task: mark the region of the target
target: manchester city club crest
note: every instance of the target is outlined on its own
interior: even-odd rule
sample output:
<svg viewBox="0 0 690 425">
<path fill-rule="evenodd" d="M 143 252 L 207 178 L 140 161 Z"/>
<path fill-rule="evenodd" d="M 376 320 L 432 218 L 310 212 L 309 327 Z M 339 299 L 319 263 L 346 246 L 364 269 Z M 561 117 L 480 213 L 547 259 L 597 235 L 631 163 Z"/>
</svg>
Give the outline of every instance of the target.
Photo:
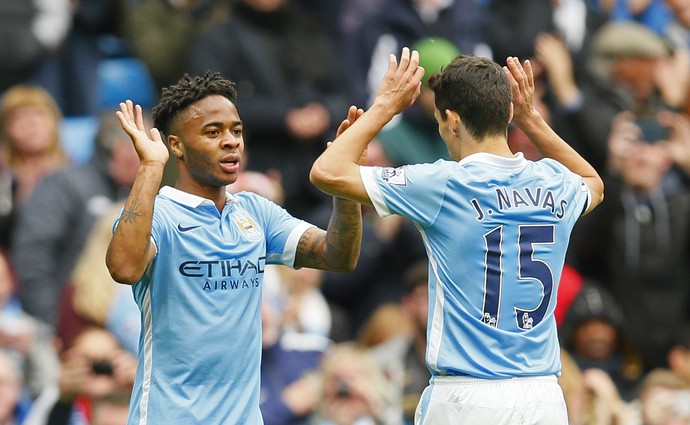
<svg viewBox="0 0 690 425">
<path fill-rule="evenodd" d="M 237 226 L 244 237 L 251 240 L 257 240 L 263 238 L 263 234 L 261 230 L 254 220 L 249 216 L 245 210 L 240 210 L 232 213 L 230 218 Z"/>
</svg>

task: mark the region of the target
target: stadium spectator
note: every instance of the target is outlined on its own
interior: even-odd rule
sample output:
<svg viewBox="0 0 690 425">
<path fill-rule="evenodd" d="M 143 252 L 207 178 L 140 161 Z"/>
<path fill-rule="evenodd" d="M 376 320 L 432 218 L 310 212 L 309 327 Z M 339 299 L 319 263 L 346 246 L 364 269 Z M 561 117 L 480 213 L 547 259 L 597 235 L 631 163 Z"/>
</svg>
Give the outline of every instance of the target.
<svg viewBox="0 0 690 425">
<path fill-rule="evenodd" d="M 21 369 L 23 376 L 22 380 L 28 396 L 33 399 L 37 397 L 48 387 L 54 383 L 57 378 L 59 366 L 57 354 L 53 342 L 54 335 L 49 327 L 25 312 L 16 296 L 16 279 L 6 253 L 0 251 L 0 348 L 13 357 Z"/>
<path fill-rule="evenodd" d="M 401 425 L 402 415 L 399 391 L 385 375 L 369 350 L 352 342 L 344 342 L 332 346 L 322 361 L 319 369 L 322 392 L 317 407 L 308 420 L 308 425 L 355 425 L 360 423 L 390 425 Z"/>
<path fill-rule="evenodd" d="M 114 281 L 107 270 L 104 260 L 112 234 L 112 224 L 122 208 L 124 202 L 116 202 L 96 222 L 89 233 L 83 249 L 80 254 L 68 284 L 63 287 L 56 335 L 61 346 L 71 346 L 73 338 L 86 328 L 96 326 L 108 329 L 118 340 L 119 345 L 133 354 L 137 353 L 140 329 L 140 314 L 129 288 Z"/>
<path fill-rule="evenodd" d="M 434 110 L 434 93 L 426 86 L 429 76 L 439 71 L 461 53 L 458 48 L 448 40 L 438 37 L 428 37 L 415 42 L 411 48 L 420 52 L 420 64 L 425 70 L 421 91 L 416 103 L 403 112 L 398 120 L 391 125 L 387 126 L 377 135 L 377 139 L 383 148 L 384 153 L 394 167 L 407 164 L 424 163 L 431 163 L 441 159 L 450 159 L 447 147 L 440 136 L 433 116 Z"/>
<path fill-rule="evenodd" d="M 235 3 L 229 18 L 209 28 L 199 36 L 191 48 L 187 71 L 193 75 L 203 75 L 208 69 L 219 73 L 237 83 L 238 89 L 237 108 L 241 110 L 246 132 L 248 158 L 247 170 L 264 172 L 275 169 L 279 172 L 285 194 L 284 207 L 291 214 L 309 219 L 308 214 L 317 206 L 330 204 L 329 199 L 311 185 L 308 180 L 308 173 L 313 161 L 333 136 L 341 115 L 346 111 L 350 101 L 341 62 L 329 31 L 294 4 L 293 0 L 241 0 Z"/>
<path fill-rule="evenodd" d="M 405 46 L 409 46 L 426 37 L 437 37 L 446 39 L 464 53 L 492 56 L 487 44 L 487 33 L 485 8 L 475 0 L 458 0 L 436 1 L 414 0 L 384 0 L 367 7 L 371 11 L 356 19 L 362 20 L 342 27 L 345 31 L 341 37 L 341 45 L 346 76 L 353 91 L 354 104 L 368 106 L 372 101 L 378 85 L 385 72 L 388 55 L 397 53 Z M 345 5 L 345 10 L 352 6 Z M 356 0 L 350 3 L 358 4 Z"/>
<path fill-rule="evenodd" d="M 678 425 L 690 423 L 690 385 L 684 380 L 666 368 L 658 368 L 649 372 L 641 383 L 639 390 L 639 395 L 632 405 L 638 417 L 628 423 L 635 425 Z"/>
<path fill-rule="evenodd" d="M 116 117 L 111 112 L 101 116 L 93 155 L 87 164 L 65 168 L 45 177 L 24 205 L 17 217 L 17 223 L 13 230 L 13 242 L 10 253 L 18 278 L 18 295 L 26 312 L 55 328 L 58 322 L 60 298 L 63 288 L 69 283 L 72 273 L 89 234 L 98 218 L 109 210 L 113 203 L 127 196 L 135 176 L 139 160 L 129 138 L 122 130 Z"/>
<path fill-rule="evenodd" d="M 6 62 L 0 70 L 0 94 L 15 84 L 35 84 L 36 74 L 47 57 L 61 47 L 70 29 L 71 11 L 71 0 L 36 1 L 16 0 L 5 0 L 0 3 L 0 37 L 3 41 L 0 45 L 0 56 Z"/>
<path fill-rule="evenodd" d="M 65 347 L 61 354 L 61 369 L 56 388 L 51 392 L 52 402 L 44 412 L 46 425 L 90 425 L 93 419 L 94 403 L 98 399 L 122 392 L 130 394 L 136 368 L 136 358 L 119 346 L 115 337 L 105 329 L 97 327 L 89 327 L 82 330 L 74 339 L 71 346 Z"/>
<path fill-rule="evenodd" d="M 6 249 L 11 245 L 11 231 L 14 225 L 18 208 L 27 200 L 43 177 L 68 164 L 68 158 L 62 147 L 60 137 L 60 127 L 62 120 L 62 114 L 55 101 L 48 92 L 38 86 L 16 85 L 5 91 L 0 101 L 0 175 L 0 246 Z"/>
<path fill-rule="evenodd" d="M 597 283 L 590 280 L 585 282 L 568 308 L 563 322 L 559 329 L 562 344 L 585 374 L 590 369 L 599 369 L 607 374 L 616 387 L 617 391 L 624 400 L 629 401 L 634 397 L 636 388 L 643 374 L 642 359 L 628 337 L 622 309 L 610 292 Z"/>
<path fill-rule="evenodd" d="M 690 255 L 690 191 L 686 180 L 690 170 L 690 120 L 681 114 L 668 112 L 658 116 L 669 135 L 655 142 L 644 141 L 631 113 L 620 114 L 614 121 L 609 141 L 609 171 L 607 201 L 596 214 L 582 221 L 578 238 L 573 240 L 572 249 L 580 271 L 586 276 L 597 280 L 607 287 L 621 306 L 625 317 L 625 330 L 643 361 L 643 372 L 665 366 L 667 352 L 677 326 L 688 320 L 690 266 L 686 260 Z"/>
<path fill-rule="evenodd" d="M 0 349 L 0 424 L 7 425 L 32 425 L 24 421 L 31 407 L 31 400 L 27 397 L 24 386 L 22 367 L 16 363 L 16 359 L 2 349 Z"/>
<path fill-rule="evenodd" d="M 265 425 L 285 425 L 305 423 L 307 417 L 315 409 L 320 393 L 318 384 L 311 375 L 318 369 L 324 354 L 331 344 L 327 337 L 307 333 L 295 332 L 286 328 L 285 316 L 286 300 L 277 288 L 264 287 L 262 309 L 262 349 L 261 372 L 261 410 Z"/>
<path fill-rule="evenodd" d="M 208 27 L 226 18 L 234 0 L 141 0 L 133 3 L 127 10 L 122 26 L 123 37 L 131 49 L 132 53 L 142 60 L 150 71 L 156 85 L 159 90 L 179 80 L 186 70 L 187 57 L 190 53 L 191 46 L 195 38 Z"/>
</svg>

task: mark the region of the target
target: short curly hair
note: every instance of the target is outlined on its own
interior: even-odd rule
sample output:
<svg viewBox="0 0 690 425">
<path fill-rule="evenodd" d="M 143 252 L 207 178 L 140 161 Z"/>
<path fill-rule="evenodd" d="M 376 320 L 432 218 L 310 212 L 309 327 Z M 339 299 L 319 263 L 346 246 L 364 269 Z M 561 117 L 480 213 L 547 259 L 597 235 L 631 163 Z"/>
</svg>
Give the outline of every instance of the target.
<svg viewBox="0 0 690 425">
<path fill-rule="evenodd" d="M 154 127 L 164 134 L 168 136 L 173 121 L 178 114 L 193 103 L 212 95 L 220 95 L 225 97 L 234 103 L 237 97 L 237 92 L 235 83 L 222 77 L 218 72 L 207 71 L 203 77 L 198 76 L 194 77 L 186 74 L 175 84 L 163 89 L 159 103 L 152 109 L 152 116 Z"/>
</svg>

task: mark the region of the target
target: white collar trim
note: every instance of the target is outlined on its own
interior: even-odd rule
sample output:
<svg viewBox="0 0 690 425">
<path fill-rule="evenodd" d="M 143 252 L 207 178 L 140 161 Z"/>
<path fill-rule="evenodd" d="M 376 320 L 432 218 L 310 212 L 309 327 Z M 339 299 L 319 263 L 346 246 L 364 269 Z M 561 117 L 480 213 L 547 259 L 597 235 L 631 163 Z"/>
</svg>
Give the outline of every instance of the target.
<svg viewBox="0 0 690 425">
<path fill-rule="evenodd" d="M 518 152 L 511 158 L 500 156 L 485 152 L 478 152 L 468 156 L 459 161 L 459 164 L 464 165 L 470 163 L 481 163 L 496 166 L 502 168 L 519 170 L 525 167 L 528 161 L 524 157 L 522 152 Z"/>
<path fill-rule="evenodd" d="M 205 203 L 214 205 L 212 200 L 189 193 L 185 192 L 173 187 L 165 186 L 160 189 L 159 194 L 167 197 L 176 202 L 194 208 L 198 207 Z M 230 192 L 226 191 L 226 205 L 236 201 L 236 198 Z"/>
</svg>

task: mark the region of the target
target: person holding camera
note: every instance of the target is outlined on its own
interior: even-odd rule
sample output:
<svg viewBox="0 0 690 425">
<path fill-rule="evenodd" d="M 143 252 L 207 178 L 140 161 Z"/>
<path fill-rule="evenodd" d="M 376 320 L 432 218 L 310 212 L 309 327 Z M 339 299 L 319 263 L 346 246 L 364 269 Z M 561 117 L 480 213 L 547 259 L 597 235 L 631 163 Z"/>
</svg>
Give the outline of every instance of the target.
<svg viewBox="0 0 690 425">
<path fill-rule="evenodd" d="M 574 247 L 582 264 L 587 264 L 585 272 L 603 282 L 614 295 L 623 309 L 625 329 L 643 360 L 644 373 L 666 365 L 667 350 L 679 325 L 689 319 L 690 293 L 687 283 L 690 278 L 690 268 L 687 259 L 690 254 L 690 190 L 690 120 L 683 114 L 665 111 L 656 116 L 668 133 L 662 140 L 649 140 L 635 123 L 635 115 L 630 112 L 620 113 L 612 123 L 612 130 L 608 140 L 608 167 L 610 175 L 607 180 L 608 201 L 595 217 L 583 221 L 580 234 L 589 235 L 583 241 L 575 241 Z"/>
<path fill-rule="evenodd" d="M 42 395 L 43 399 L 38 404 L 47 407 L 44 413 L 44 419 L 41 423 L 48 425 L 91 425 L 94 401 L 122 392 L 131 393 L 136 369 L 136 358 L 119 345 L 116 338 L 107 330 L 99 327 L 88 327 L 79 333 L 68 348 L 61 353 L 61 372 L 56 387 Z"/>
<path fill-rule="evenodd" d="M 307 420 L 307 425 L 398 425 L 403 423 L 401 392 L 385 374 L 371 351 L 355 342 L 348 341 L 333 345 L 322 359 L 318 375 L 321 388 L 321 397 L 314 411 Z"/>
</svg>

